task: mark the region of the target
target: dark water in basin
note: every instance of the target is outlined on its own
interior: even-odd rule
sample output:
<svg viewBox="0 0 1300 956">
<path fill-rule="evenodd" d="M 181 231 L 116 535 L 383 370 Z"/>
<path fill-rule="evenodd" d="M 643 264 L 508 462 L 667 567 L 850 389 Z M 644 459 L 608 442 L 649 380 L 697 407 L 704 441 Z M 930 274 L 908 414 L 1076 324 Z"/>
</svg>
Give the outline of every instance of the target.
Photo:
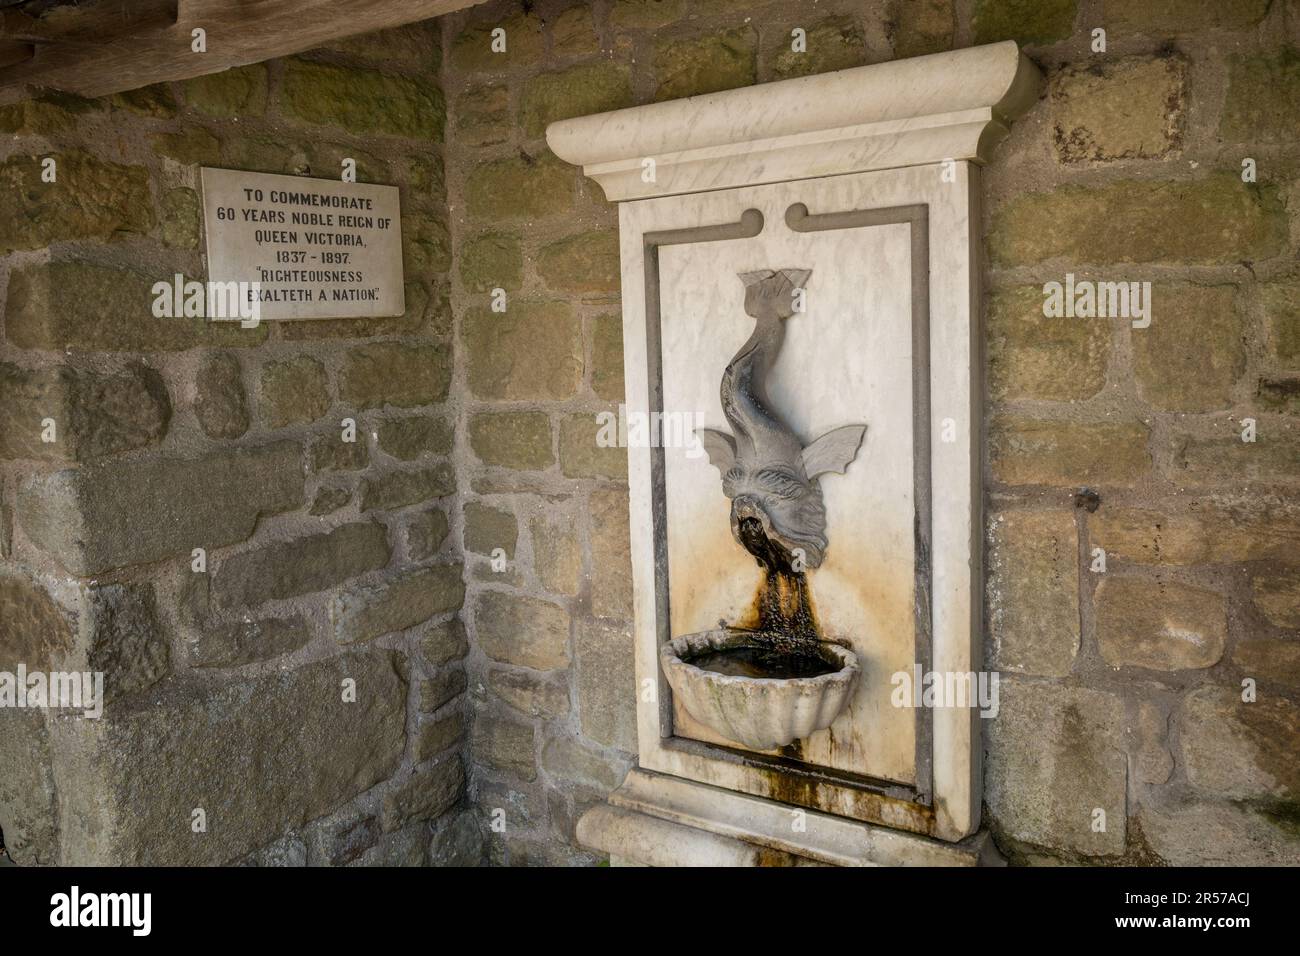
<svg viewBox="0 0 1300 956">
<path fill-rule="evenodd" d="M 713 651 L 690 658 L 686 662 L 700 668 L 727 676 L 738 676 L 763 679 L 782 679 L 809 678 L 837 672 L 840 668 L 819 656 L 775 652 L 764 647 L 742 646 Z"/>
</svg>

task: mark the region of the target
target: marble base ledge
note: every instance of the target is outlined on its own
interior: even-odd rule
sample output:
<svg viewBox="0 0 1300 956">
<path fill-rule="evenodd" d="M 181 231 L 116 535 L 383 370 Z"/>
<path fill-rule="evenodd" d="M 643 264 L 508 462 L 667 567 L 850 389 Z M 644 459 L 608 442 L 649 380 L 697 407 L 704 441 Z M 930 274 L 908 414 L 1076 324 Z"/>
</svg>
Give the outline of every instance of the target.
<svg viewBox="0 0 1300 956">
<path fill-rule="evenodd" d="M 986 830 L 957 843 L 948 843 L 807 810 L 803 832 L 793 832 L 791 806 L 670 776 L 634 769 L 606 803 L 590 809 L 579 821 L 576 835 L 585 846 L 609 854 L 613 865 L 674 866 L 1005 866 Z"/>
</svg>

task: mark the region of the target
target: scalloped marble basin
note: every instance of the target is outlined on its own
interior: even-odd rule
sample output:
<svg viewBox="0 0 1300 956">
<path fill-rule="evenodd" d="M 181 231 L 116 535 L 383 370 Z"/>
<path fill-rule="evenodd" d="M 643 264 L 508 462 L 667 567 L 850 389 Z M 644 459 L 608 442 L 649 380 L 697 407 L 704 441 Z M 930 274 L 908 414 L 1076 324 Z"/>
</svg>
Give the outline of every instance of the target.
<svg viewBox="0 0 1300 956">
<path fill-rule="evenodd" d="M 725 737 L 754 750 L 776 749 L 830 726 L 848 704 L 861 670 L 857 657 L 852 651 L 831 643 L 818 644 L 819 659 L 768 659 L 757 667 L 745 651 L 756 646 L 752 633 L 729 629 L 719 629 L 682 636 L 661 646 L 659 660 L 676 697 L 694 718 Z M 782 676 L 748 676 L 766 672 Z"/>
</svg>

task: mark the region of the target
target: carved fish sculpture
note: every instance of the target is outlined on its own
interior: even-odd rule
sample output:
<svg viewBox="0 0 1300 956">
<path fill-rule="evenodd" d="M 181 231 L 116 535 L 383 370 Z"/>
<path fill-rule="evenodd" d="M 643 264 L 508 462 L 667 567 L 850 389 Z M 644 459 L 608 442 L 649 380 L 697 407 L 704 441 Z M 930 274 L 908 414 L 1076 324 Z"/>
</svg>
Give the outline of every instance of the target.
<svg viewBox="0 0 1300 956">
<path fill-rule="evenodd" d="M 820 566 L 827 547 L 825 507 L 817 477 L 828 472 L 843 473 L 856 456 L 867 427 L 853 424 L 832 430 L 804 447 L 792 430 L 774 413 L 763 385 L 783 341 L 785 323 L 796 311 L 795 300 L 812 270 L 786 269 L 743 273 L 739 276 L 745 287 L 745 312 L 756 320 L 753 333 L 731 360 L 722 378 L 720 393 L 724 415 L 734 434 L 701 428 L 700 440 L 722 477 L 724 492 L 731 501 L 731 529 L 736 540 L 767 567 L 801 570 Z"/>
</svg>

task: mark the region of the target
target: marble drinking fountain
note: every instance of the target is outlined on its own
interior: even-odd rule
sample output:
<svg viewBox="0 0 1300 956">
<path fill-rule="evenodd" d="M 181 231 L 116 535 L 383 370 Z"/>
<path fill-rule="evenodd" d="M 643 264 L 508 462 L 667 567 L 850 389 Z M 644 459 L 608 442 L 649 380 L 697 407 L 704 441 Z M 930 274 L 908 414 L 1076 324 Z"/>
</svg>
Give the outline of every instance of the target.
<svg viewBox="0 0 1300 956">
<path fill-rule="evenodd" d="M 972 707 L 898 707 L 897 682 L 922 673 L 978 673 L 982 640 L 980 171 L 1011 122 L 1037 98 L 1040 73 L 1008 42 L 561 121 L 546 131 L 553 153 L 581 167 L 619 207 L 627 414 L 661 426 L 654 440 L 628 449 L 639 763 L 616 792 L 578 821 L 578 838 L 622 865 L 973 865 L 997 860 L 981 821 L 980 718 Z M 675 416 L 691 421 L 690 442 L 666 442 Z"/>
<path fill-rule="evenodd" d="M 723 492 L 730 501 L 730 529 L 738 545 L 753 556 L 764 575 L 749 620 L 678 638 L 661 645 L 662 670 L 677 699 L 690 715 L 724 737 L 754 750 L 778 749 L 830 726 L 848 704 L 860 671 L 859 659 L 847 642 L 839 645 L 819 631 L 807 575 L 820 565 L 827 548 L 826 511 L 818 480 L 823 473 L 843 473 L 862 443 L 865 425 L 837 427 L 805 446 L 775 410 L 764 385 L 781 348 L 786 322 L 802 309 L 809 269 L 760 270 L 743 274 L 745 313 L 755 320 L 753 332 L 734 355 L 722 375 L 719 399 L 731 433 L 705 428 L 698 437 L 722 479 Z"/>
</svg>

